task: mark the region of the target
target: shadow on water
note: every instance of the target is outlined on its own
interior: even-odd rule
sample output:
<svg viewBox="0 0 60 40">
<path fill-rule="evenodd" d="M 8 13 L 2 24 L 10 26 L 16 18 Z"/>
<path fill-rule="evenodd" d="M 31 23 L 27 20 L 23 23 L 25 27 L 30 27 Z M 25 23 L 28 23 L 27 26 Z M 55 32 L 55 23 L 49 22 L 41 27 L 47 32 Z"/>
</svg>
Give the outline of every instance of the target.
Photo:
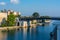
<svg viewBox="0 0 60 40">
<path fill-rule="evenodd" d="M 7 40 L 15 40 L 15 30 L 10 30 L 12 31 L 7 32 Z"/>
</svg>

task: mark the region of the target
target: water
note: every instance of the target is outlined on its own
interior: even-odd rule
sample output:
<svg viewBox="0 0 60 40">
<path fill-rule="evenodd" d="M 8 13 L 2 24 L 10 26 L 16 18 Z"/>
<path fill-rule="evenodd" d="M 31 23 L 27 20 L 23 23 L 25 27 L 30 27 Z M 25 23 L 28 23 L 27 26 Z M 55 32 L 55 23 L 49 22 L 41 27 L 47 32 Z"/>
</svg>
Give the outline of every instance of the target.
<svg viewBox="0 0 60 40">
<path fill-rule="evenodd" d="M 35 28 L 28 28 L 30 29 L 26 28 L 20 28 L 18 32 L 18 30 L 11 32 L 6 32 L 4 33 L 0 32 L 0 40 L 50 40 L 50 32 L 52 32 L 55 26 L 56 25 L 51 24 L 54 22 L 52 22 L 47 26 L 42 27 L 44 26 L 38 26 Z"/>
</svg>

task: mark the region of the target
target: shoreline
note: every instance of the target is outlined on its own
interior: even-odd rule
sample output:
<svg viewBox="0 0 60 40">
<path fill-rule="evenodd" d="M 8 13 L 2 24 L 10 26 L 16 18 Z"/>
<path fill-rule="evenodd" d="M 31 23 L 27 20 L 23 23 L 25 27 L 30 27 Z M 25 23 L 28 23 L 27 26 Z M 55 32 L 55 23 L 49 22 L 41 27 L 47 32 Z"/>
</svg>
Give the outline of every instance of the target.
<svg viewBox="0 0 60 40">
<path fill-rule="evenodd" d="M 15 29 L 16 30 L 23 27 L 18 26 L 12 26 L 10 27 L 0 27 L 0 31 L 6 30 L 4 31 L 13 30 Z"/>
<path fill-rule="evenodd" d="M 19 28 L 29 28 L 26 26 L 22 27 L 24 26 L 10 26 L 8 27 L 0 27 L 0 31 L 4 31 L 15 30 L 19 30 Z M 29 26 L 32 28 L 33 28 L 33 26 Z"/>
</svg>

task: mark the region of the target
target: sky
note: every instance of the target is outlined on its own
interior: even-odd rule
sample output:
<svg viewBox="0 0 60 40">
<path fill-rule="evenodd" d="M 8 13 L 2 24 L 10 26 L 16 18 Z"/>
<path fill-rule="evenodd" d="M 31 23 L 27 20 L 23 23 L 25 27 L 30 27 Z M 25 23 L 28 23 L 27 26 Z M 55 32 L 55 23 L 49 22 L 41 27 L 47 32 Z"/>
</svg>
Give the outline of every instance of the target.
<svg viewBox="0 0 60 40">
<path fill-rule="evenodd" d="M 31 16 L 34 12 L 38 12 L 41 16 L 55 16 L 60 17 L 60 0 L 0 0 L 0 10 L 6 9 L 9 10 L 9 9 L 20 12 L 22 14 L 20 15 L 27 16 Z"/>
</svg>

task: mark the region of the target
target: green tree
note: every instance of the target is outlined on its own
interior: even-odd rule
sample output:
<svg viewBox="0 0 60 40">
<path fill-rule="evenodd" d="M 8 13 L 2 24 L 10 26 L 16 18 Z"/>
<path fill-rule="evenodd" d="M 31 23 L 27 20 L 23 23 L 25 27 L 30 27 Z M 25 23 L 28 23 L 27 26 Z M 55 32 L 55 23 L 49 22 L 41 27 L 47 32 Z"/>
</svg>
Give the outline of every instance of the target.
<svg viewBox="0 0 60 40">
<path fill-rule="evenodd" d="M 9 16 L 8 14 L 7 22 L 8 24 L 6 25 L 10 26 L 14 26 L 15 24 L 15 15 L 11 12 Z"/>
<path fill-rule="evenodd" d="M 39 17 L 40 16 L 38 12 L 35 12 L 31 15 L 34 17 Z"/>
</svg>

